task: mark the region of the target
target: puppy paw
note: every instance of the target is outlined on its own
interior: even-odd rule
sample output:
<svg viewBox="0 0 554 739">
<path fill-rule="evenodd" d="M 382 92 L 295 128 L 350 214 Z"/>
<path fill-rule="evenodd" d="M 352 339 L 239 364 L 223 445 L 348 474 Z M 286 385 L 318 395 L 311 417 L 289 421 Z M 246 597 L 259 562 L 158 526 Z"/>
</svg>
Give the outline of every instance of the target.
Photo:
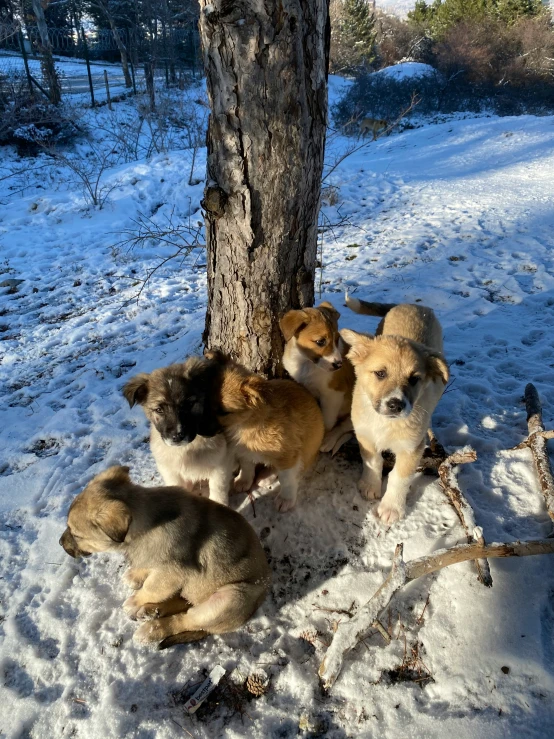
<svg viewBox="0 0 554 739">
<path fill-rule="evenodd" d="M 377 499 L 381 497 L 381 485 L 380 481 L 373 481 L 362 478 L 358 483 L 358 489 L 362 497 L 367 500 L 372 500 Z"/>
<path fill-rule="evenodd" d="M 384 499 L 379 505 L 377 509 L 377 514 L 382 523 L 386 525 L 391 525 L 402 519 L 404 517 L 405 509 L 396 503 L 389 502 Z"/>
<path fill-rule="evenodd" d="M 146 578 L 146 574 L 134 569 L 130 568 L 123 574 L 122 578 L 125 584 L 130 587 L 134 590 L 139 590 L 142 586 Z"/>
<path fill-rule="evenodd" d="M 242 470 L 241 471 L 234 481 L 234 490 L 239 493 L 246 493 L 250 491 L 252 487 L 254 481 L 254 477 L 249 474 L 244 474 Z"/>
<path fill-rule="evenodd" d="M 143 623 L 134 633 L 134 640 L 142 644 L 156 644 L 160 642 L 169 635 L 164 628 L 160 625 L 159 621 L 154 620 L 150 620 Z"/>
<path fill-rule="evenodd" d="M 138 609 L 135 615 L 135 619 L 139 621 L 145 621 L 154 619 L 159 618 L 162 614 L 160 608 L 160 604 L 153 603 L 149 603 L 142 606 Z"/>
<path fill-rule="evenodd" d="M 283 497 L 279 495 L 276 499 L 276 507 L 278 511 L 282 513 L 287 512 L 291 510 L 295 507 L 296 503 L 296 498 L 289 498 Z"/>
<path fill-rule="evenodd" d="M 320 447 L 320 452 L 325 453 L 332 451 L 337 441 L 340 436 L 340 434 L 337 436 L 335 429 L 326 433 L 324 437 L 323 441 Z"/>
<path fill-rule="evenodd" d="M 143 604 L 138 601 L 136 595 L 128 597 L 123 604 L 123 609 L 129 618 L 133 620 L 137 620 L 137 615 Z"/>
</svg>

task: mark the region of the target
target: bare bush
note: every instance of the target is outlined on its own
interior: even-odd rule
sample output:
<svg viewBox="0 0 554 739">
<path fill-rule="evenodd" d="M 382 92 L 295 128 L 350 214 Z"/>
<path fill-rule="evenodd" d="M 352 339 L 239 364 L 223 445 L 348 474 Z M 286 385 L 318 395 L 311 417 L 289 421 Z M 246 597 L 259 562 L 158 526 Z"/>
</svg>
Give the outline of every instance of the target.
<svg viewBox="0 0 554 739">
<path fill-rule="evenodd" d="M 107 170 L 115 164 L 113 152 L 110 148 L 103 150 L 89 142 L 85 156 L 78 154 L 63 154 L 57 147 L 50 145 L 41 145 L 44 153 L 63 166 L 67 167 L 75 176 L 76 182 L 81 188 L 87 204 L 102 210 L 111 192 L 118 186 L 119 182 L 106 183 L 105 176 Z"/>
<path fill-rule="evenodd" d="M 554 34 L 550 20 L 543 15 L 533 18 L 523 18 L 510 25 L 494 19 L 486 19 L 479 23 L 461 22 L 451 27 L 441 40 L 436 45 L 437 65 L 447 76 L 462 71 L 469 82 L 481 84 L 524 86 L 547 82 L 554 83 Z"/>
<path fill-rule="evenodd" d="M 139 299 L 143 291 L 156 272 L 162 268 L 169 262 L 177 259 L 181 265 L 190 256 L 196 253 L 196 258 L 205 254 L 205 244 L 202 237 L 204 227 L 202 222 L 192 222 L 190 216 L 185 223 L 172 210 L 170 214 L 163 217 L 161 224 L 152 218 L 141 213 L 137 219 L 132 220 L 133 225 L 119 234 L 123 237 L 112 248 L 117 252 L 124 248 L 130 251 L 137 248 L 143 248 L 149 246 L 160 246 L 164 252 L 168 249 L 169 251 L 160 255 L 153 267 L 147 268 L 145 277 L 138 280 L 141 286 L 135 298 Z M 133 275 L 133 282 L 138 281 Z"/>
<path fill-rule="evenodd" d="M 378 61 L 379 66 L 386 67 L 407 59 L 427 63 L 432 63 L 433 59 L 431 38 L 427 37 L 420 27 L 409 23 L 399 17 L 382 12 L 378 12 L 376 16 L 376 41 Z"/>
<path fill-rule="evenodd" d="M 16 145 L 19 155 L 35 155 L 42 145 L 50 145 L 69 142 L 81 133 L 80 127 L 64 109 L 51 104 L 46 98 L 31 95 L 23 77 L 18 76 L 0 79 L 0 145 Z"/>
</svg>

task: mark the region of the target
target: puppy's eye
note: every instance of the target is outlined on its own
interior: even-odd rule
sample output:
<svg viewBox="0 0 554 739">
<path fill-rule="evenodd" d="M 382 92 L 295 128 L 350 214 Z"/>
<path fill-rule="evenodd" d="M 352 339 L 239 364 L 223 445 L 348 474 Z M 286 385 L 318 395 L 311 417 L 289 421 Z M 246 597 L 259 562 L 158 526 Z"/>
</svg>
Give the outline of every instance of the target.
<svg viewBox="0 0 554 739">
<path fill-rule="evenodd" d="M 326 339 L 322 338 L 321 339 L 315 340 L 314 341 L 315 344 L 320 347 L 324 347 L 325 346 L 327 342 Z"/>
<path fill-rule="evenodd" d="M 419 376 L 415 375 L 411 375 L 408 380 L 409 384 L 413 387 L 414 386 L 419 382 L 420 378 Z"/>
<path fill-rule="evenodd" d="M 375 373 L 376 377 L 380 380 L 382 380 L 386 378 L 387 374 L 386 370 L 378 370 L 380 371 L 375 371 Z"/>
<path fill-rule="evenodd" d="M 159 415 L 163 415 L 164 413 L 164 408 L 160 406 L 154 409 L 154 412 Z"/>
</svg>

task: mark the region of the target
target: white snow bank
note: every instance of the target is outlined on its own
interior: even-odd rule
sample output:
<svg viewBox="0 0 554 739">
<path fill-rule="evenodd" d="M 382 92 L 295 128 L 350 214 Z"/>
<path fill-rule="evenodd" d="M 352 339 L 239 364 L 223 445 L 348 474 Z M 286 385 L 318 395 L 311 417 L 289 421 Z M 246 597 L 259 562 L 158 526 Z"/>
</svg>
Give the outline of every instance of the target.
<svg viewBox="0 0 554 739">
<path fill-rule="evenodd" d="M 376 75 L 392 79 L 396 81 L 403 81 L 412 78 L 417 78 L 435 76 L 439 74 L 437 70 L 430 65 L 418 62 L 406 61 L 381 69 L 373 74 Z"/>
</svg>

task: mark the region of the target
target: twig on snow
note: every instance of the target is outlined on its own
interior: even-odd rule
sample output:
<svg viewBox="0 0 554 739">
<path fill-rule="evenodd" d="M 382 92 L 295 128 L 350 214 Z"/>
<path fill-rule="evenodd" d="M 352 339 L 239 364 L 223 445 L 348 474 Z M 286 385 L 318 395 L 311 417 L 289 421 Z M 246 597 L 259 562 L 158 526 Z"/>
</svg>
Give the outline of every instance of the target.
<svg viewBox="0 0 554 739">
<path fill-rule="evenodd" d="M 344 622 L 338 626 L 330 646 L 319 668 L 319 674 L 326 689 L 332 687 L 341 672 L 346 654 L 364 638 L 397 591 L 413 580 L 452 565 L 470 560 L 504 557 L 517 557 L 544 554 L 554 554 L 554 539 L 509 542 L 485 545 L 478 541 L 480 533 L 474 532 L 475 542 L 457 545 L 451 548 L 439 550 L 423 557 L 405 563 L 403 559 L 403 545 L 398 543 L 394 555 L 391 570 L 387 578 L 373 596 L 350 621 Z"/>
</svg>

